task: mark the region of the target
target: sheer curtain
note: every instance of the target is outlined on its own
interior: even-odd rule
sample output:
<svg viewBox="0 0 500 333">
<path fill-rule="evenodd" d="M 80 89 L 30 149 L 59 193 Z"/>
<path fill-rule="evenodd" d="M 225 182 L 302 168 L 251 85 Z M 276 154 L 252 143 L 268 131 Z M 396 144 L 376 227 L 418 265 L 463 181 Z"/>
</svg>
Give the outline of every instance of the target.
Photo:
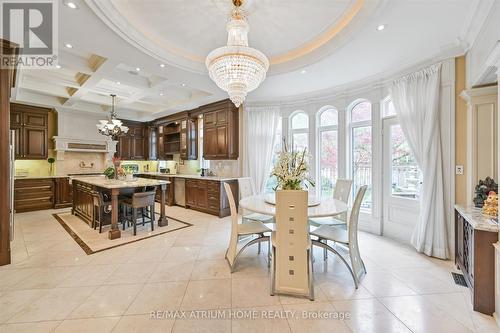
<svg viewBox="0 0 500 333">
<path fill-rule="evenodd" d="M 411 243 L 418 251 L 428 255 L 444 259 L 449 258 L 446 215 L 444 200 L 443 171 L 442 151 L 440 135 L 439 110 L 441 64 L 439 63 L 423 70 L 409 75 L 395 81 L 390 88 L 390 93 L 403 131 L 411 149 L 423 174 L 423 180 L 420 204 L 420 213 L 419 220 L 412 235 Z"/>
<path fill-rule="evenodd" d="M 280 111 L 279 107 L 245 107 L 244 112 L 245 140 L 244 143 L 244 164 L 243 171 L 246 176 L 251 177 L 253 183 L 253 187 L 258 194 L 264 192 L 267 180 L 269 178 L 277 131 L 280 115 Z"/>
</svg>

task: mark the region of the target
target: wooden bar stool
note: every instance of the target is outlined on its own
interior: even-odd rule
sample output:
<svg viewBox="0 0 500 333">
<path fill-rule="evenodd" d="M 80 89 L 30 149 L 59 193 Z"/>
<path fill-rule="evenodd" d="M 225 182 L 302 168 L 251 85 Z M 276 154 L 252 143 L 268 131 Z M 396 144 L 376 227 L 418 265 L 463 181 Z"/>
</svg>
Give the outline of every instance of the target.
<svg viewBox="0 0 500 333">
<path fill-rule="evenodd" d="M 133 231 L 134 237 L 137 232 L 137 222 L 138 212 L 140 212 L 140 217 L 142 217 L 142 224 L 144 225 L 146 222 L 145 217 L 149 218 L 148 223 L 151 223 L 151 231 L 155 230 L 154 229 L 155 213 L 155 196 L 156 192 L 154 189 L 153 191 L 141 192 L 134 193 L 131 198 L 123 199 L 122 204 L 125 209 L 124 223 L 128 222 L 132 223 L 134 229 Z M 145 210 L 149 208 L 151 213 L 148 215 Z M 129 215 L 129 210 L 131 210 L 131 215 Z"/>
</svg>

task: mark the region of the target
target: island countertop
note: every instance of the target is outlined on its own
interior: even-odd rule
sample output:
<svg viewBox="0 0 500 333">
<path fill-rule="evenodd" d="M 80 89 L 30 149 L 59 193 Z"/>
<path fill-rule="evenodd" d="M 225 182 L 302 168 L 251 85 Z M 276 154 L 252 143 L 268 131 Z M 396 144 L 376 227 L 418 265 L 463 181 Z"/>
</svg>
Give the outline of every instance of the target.
<svg viewBox="0 0 500 333">
<path fill-rule="evenodd" d="M 153 186 L 166 185 L 171 183 L 169 181 L 154 179 L 136 178 L 132 181 L 119 180 L 111 179 L 107 179 L 100 177 L 76 177 L 71 179 L 72 180 L 107 189 L 112 189 L 133 188 L 140 187 Z"/>
<path fill-rule="evenodd" d="M 158 177 L 165 178 L 177 178 L 194 179 L 203 180 L 222 181 L 222 182 L 226 181 L 237 180 L 238 178 L 239 177 L 223 176 L 204 176 L 189 174 L 171 174 L 156 172 L 140 172 L 136 175 L 139 177 L 142 175 Z"/>
</svg>

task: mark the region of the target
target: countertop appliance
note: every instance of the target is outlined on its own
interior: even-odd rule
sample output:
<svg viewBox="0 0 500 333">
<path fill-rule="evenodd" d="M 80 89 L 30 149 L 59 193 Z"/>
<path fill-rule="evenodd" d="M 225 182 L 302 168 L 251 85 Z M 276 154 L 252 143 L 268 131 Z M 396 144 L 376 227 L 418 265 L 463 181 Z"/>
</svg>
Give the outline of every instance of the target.
<svg viewBox="0 0 500 333">
<path fill-rule="evenodd" d="M 15 226 L 14 213 L 15 215 L 14 204 L 14 190 L 15 168 L 15 132 L 10 130 L 9 141 L 9 163 L 10 167 L 9 184 L 9 225 L 10 227 L 9 234 L 11 242 L 14 238 Z"/>
</svg>

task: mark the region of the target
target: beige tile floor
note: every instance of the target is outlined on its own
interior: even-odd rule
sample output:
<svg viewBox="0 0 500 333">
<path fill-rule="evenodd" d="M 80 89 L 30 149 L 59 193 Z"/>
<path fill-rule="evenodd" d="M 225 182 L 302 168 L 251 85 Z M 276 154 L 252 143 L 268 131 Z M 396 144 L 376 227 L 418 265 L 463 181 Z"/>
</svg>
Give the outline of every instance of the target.
<svg viewBox="0 0 500 333">
<path fill-rule="evenodd" d="M 368 273 L 357 290 L 346 270 L 331 254 L 325 267 L 320 250 L 315 252 L 315 301 L 285 296 L 269 296 L 269 276 L 265 253 L 258 256 L 256 246 L 249 248 L 242 258 L 236 272 L 230 274 L 224 255 L 229 233 L 229 219 L 219 219 L 205 214 L 174 207 L 167 207 L 167 214 L 191 223 L 192 227 L 87 256 L 51 216 L 54 210 L 17 214 L 15 239 L 12 244 L 13 265 L 0 267 L 0 332 L 286 332 L 390 332 L 455 333 L 468 332 L 487 333 L 500 332 L 492 318 L 472 311 L 468 289 L 454 285 L 449 272 L 454 269 L 452 262 L 432 259 L 419 254 L 408 247 L 384 238 L 364 233 L 360 234 L 361 252 L 367 267 Z M 206 317 L 188 318 L 150 319 L 150 312 L 158 310 L 203 310 Z M 319 314 L 349 314 L 347 319 L 306 318 Z M 206 318 L 217 311 L 226 317 Z M 289 316 L 262 317 L 281 313 Z M 243 314 L 259 314 L 252 319 Z"/>
</svg>

